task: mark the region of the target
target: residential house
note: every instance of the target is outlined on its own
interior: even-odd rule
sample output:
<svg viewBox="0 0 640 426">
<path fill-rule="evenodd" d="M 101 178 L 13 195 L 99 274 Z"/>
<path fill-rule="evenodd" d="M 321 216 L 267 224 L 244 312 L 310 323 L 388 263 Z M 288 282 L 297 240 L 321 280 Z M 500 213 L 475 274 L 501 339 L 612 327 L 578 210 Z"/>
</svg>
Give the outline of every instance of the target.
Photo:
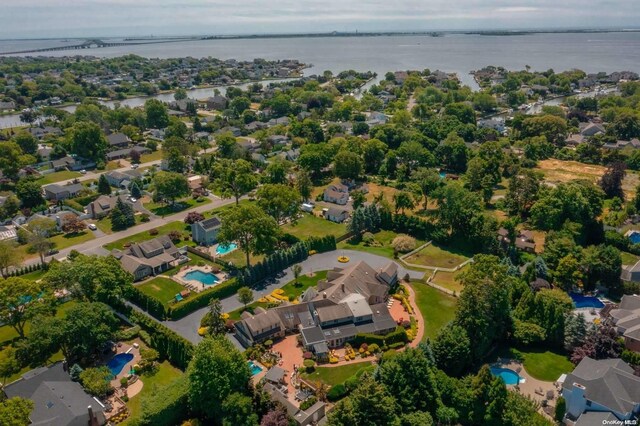
<svg viewBox="0 0 640 426">
<path fill-rule="evenodd" d="M 289 139 L 287 136 L 283 135 L 272 135 L 267 138 L 267 140 L 272 146 L 281 145 L 285 145 L 289 143 Z"/>
<path fill-rule="evenodd" d="M 290 120 L 289 118 L 285 116 L 286 117 L 282 117 L 271 119 L 267 122 L 268 127 L 273 127 L 277 125 L 285 125 L 285 126 L 290 124 Z"/>
<path fill-rule="evenodd" d="M 16 105 L 14 101 L 0 101 L 0 111 L 7 111 L 14 110 L 16 107 Z"/>
<path fill-rule="evenodd" d="M 105 217 L 109 215 L 119 199 L 124 203 L 131 205 L 135 210 L 135 205 L 130 200 L 128 196 L 122 195 L 117 196 L 107 195 L 100 195 L 97 199 L 90 203 L 85 207 L 85 212 L 90 215 L 91 219 L 99 219 Z"/>
<path fill-rule="evenodd" d="M 286 160 L 294 162 L 299 158 L 300 154 L 300 149 L 298 148 L 294 148 L 285 152 L 285 158 Z"/>
<path fill-rule="evenodd" d="M 640 261 L 639 261 L 632 265 L 623 265 L 621 273 L 621 279 L 625 281 L 640 282 Z"/>
<path fill-rule="evenodd" d="M 127 189 L 133 180 L 141 179 L 142 175 L 139 171 L 135 170 L 126 170 L 122 172 L 115 170 L 105 173 L 105 177 L 109 184 L 114 187 L 119 188 Z"/>
<path fill-rule="evenodd" d="M 91 396 L 85 392 L 80 383 L 72 381 L 63 362 L 59 362 L 49 367 L 43 367 L 27 372 L 16 381 L 5 386 L 3 390 L 8 398 L 21 397 L 33 401 L 33 408 L 29 415 L 30 424 L 34 425 L 77 426 L 97 426 L 104 425 L 106 421 L 104 411 L 104 406 Z"/>
<path fill-rule="evenodd" d="M 216 95 L 212 97 L 209 97 L 206 101 L 206 108 L 210 110 L 223 110 L 227 108 L 228 100 L 229 99 L 224 96 L 220 95 Z"/>
<path fill-rule="evenodd" d="M 323 194 L 323 201 L 329 202 L 340 205 L 346 205 L 349 199 L 348 188 L 346 185 L 340 183 L 329 185 L 325 190 Z"/>
<path fill-rule="evenodd" d="M 369 113 L 369 115 L 366 121 L 366 122 L 370 127 L 378 125 L 386 124 L 389 118 L 389 117 L 384 114 L 384 113 L 374 111 L 374 112 Z"/>
<path fill-rule="evenodd" d="M 47 185 L 43 187 L 44 193 L 46 199 L 52 201 L 60 201 L 77 196 L 85 187 L 79 183 L 65 185 L 53 184 Z"/>
<path fill-rule="evenodd" d="M 324 218 L 333 222 L 337 223 L 341 223 L 348 219 L 350 215 L 348 210 L 343 208 L 335 207 L 328 208 L 323 208 L 323 214 Z"/>
<path fill-rule="evenodd" d="M 299 304 L 287 303 L 267 311 L 261 308 L 256 309 L 254 315 L 245 312 L 241 321 L 235 323 L 236 335 L 241 343 L 246 346 L 282 337 L 287 332 L 300 332 L 304 347 L 322 358 L 327 356 L 330 347 L 339 347 L 359 333 L 373 333 L 383 335 L 395 330 L 396 324 L 389 313 L 386 303 L 390 288 L 397 283 L 398 272 L 397 265 L 393 262 L 377 271 L 364 262 L 359 262 L 347 268 L 335 268 L 327 273 L 326 279 L 319 281 L 316 288 L 309 288 L 300 298 Z"/>
<path fill-rule="evenodd" d="M 66 169 L 71 170 L 75 170 L 77 166 L 77 162 L 74 158 L 69 156 L 66 156 L 59 159 L 53 160 L 49 163 L 50 167 L 57 171 L 65 170 Z"/>
<path fill-rule="evenodd" d="M 585 137 L 583 135 L 579 134 L 570 134 L 565 140 L 566 145 L 571 147 L 575 147 L 581 144 L 585 141 Z"/>
<path fill-rule="evenodd" d="M 15 226 L 11 225 L 0 225 L 0 241 L 10 240 L 17 240 L 17 231 Z"/>
<path fill-rule="evenodd" d="M 129 247 L 123 250 L 113 250 L 111 254 L 120 261 L 124 269 L 131 273 L 136 281 L 150 276 L 159 274 L 166 271 L 176 265 L 180 255 L 178 250 L 169 237 L 165 235 L 148 241 L 133 244 Z"/>
<path fill-rule="evenodd" d="M 535 253 L 535 247 L 536 249 L 534 238 L 532 232 L 527 230 L 517 231 L 517 234 L 515 243 L 515 247 L 521 250 L 531 253 Z M 508 235 L 508 231 L 504 228 L 500 228 L 498 231 L 498 238 L 500 242 L 506 245 L 510 245 L 510 240 Z"/>
<path fill-rule="evenodd" d="M 53 152 L 53 148 L 50 147 L 46 145 L 39 145 L 36 153 L 40 158 L 43 161 L 49 161 L 51 153 Z"/>
<path fill-rule="evenodd" d="M 140 145 L 137 145 L 131 148 L 125 148 L 113 151 L 106 153 L 106 159 L 109 161 L 115 160 L 123 158 L 129 158 L 134 150 L 140 154 L 140 155 L 149 153 L 152 151 L 148 148 Z"/>
<path fill-rule="evenodd" d="M 633 351 L 640 352 L 640 295 L 624 295 L 620 303 L 617 308 L 610 311 L 609 315 L 619 334 L 623 336 L 626 348 Z"/>
<path fill-rule="evenodd" d="M 267 124 L 259 121 L 253 121 L 245 126 L 245 128 L 248 132 L 252 133 L 258 130 L 266 129 L 268 126 Z"/>
<path fill-rule="evenodd" d="M 110 147 L 118 147 L 122 148 L 128 146 L 132 141 L 128 136 L 122 133 L 112 133 L 106 137 L 108 143 Z"/>
<path fill-rule="evenodd" d="M 326 408 L 326 404 L 320 401 L 317 402 L 313 405 L 305 410 L 302 410 L 291 401 L 284 392 L 281 385 L 275 384 L 268 381 L 264 385 L 263 389 L 270 394 L 272 398 L 284 406 L 290 418 L 292 418 L 295 422 L 296 426 L 309 426 L 321 424 L 325 420 Z"/>
<path fill-rule="evenodd" d="M 580 123 L 579 127 L 581 135 L 585 137 L 591 137 L 601 133 L 605 132 L 604 126 L 600 123 L 596 123 L 590 122 L 592 123 Z"/>
<path fill-rule="evenodd" d="M 62 135 L 62 131 L 60 128 L 49 126 L 42 127 L 32 127 L 28 129 L 31 135 L 38 139 L 41 139 L 48 135 L 58 136 Z"/>
<path fill-rule="evenodd" d="M 594 417 L 594 411 L 597 418 L 604 416 L 618 422 L 636 418 L 640 413 L 640 377 L 634 375 L 633 368 L 620 359 L 610 359 L 594 360 L 586 356 L 565 379 L 562 385 L 562 395 L 566 402 L 565 422 L 577 425 L 594 424 L 583 421 L 582 416 L 590 420 Z"/>
<path fill-rule="evenodd" d="M 492 129 L 503 135 L 506 129 L 504 120 L 496 119 L 480 119 L 477 123 L 478 128 L 487 128 Z"/>
<path fill-rule="evenodd" d="M 605 143 L 602 148 L 609 149 L 626 149 L 624 148 L 636 149 L 640 148 L 640 141 L 638 138 L 634 138 L 628 141 L 624 140 L 619 140 L 614 143 Z"/>
<path fill-rule="evenodd" d="M 215 244 L 217 241 L 217 237 L 221 224 L 221 222 L 218 217 L 214 217 L 191 224 L 192 237 L 193 241 L 205 246 L 209 246 Z"/>
</svg>

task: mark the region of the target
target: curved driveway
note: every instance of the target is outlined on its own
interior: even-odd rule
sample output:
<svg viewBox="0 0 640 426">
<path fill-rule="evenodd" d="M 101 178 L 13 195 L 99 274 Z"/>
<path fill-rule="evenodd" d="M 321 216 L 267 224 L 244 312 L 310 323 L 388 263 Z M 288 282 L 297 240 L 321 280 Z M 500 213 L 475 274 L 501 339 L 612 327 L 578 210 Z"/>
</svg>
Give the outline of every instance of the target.
<svg viewBox="0 0 640 426">
<path fill-rule="evenodd" d="M 350 250 L 336 250 L 311 256 L 300 264 L 302 268 L 302 274 L 333 269 L 335 267 L 347 267 L 359 261 L 365 261 L 375 269 L 379 269 L 387 265 L 392 259 L 365 252 Z M 202 317 L 206 314 L 208 308 L 204 307 L 177 321 L 164 321 L 165 325 L 193 343 L 198 343 L 202 339 L 197 333 Z M 270 294 L 273 290 L 280 287 L 294 279 L 291 269 L 287 267 L 285 276 L 277 282 L 258 289 L 254 289 L 254 299 Z M 221 300 L 222 307 L 224 312 L 230 312 L 242 306 L 235 295 Z M 397 262 L 398 266 L 398 275 L 401 279 L 407 272 L 412 279 L 423 279 L 424 272 L 406 269 Z M 345 264 L 339 263 L 336 258 L 342 255 L 350 257 L 350 262 Z"/>
</svg>

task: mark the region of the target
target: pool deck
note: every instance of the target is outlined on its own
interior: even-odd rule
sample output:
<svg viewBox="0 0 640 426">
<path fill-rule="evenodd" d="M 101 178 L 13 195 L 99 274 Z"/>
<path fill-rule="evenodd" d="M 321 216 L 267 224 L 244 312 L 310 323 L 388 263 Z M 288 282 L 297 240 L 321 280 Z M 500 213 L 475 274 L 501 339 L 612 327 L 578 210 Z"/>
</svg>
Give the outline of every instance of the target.
<svg viewBox="0 0 640 426">
<path fill-rule="evenodd" d="M 180 271 L 171 278 L 188 289 L 197 293 L 205 290 L 221 283 L 228 279 L 227 273 L 221 272 L 214 272 L 214 268 L 210 265 L 206 265 L 202 266 L 183 266 Z M 207 285 L 197 280 L 191 280 L 184 278 L 187 274 L 194 271 L 202 271 L 200 272 L 211 274 L 216 276 L 218 280 L 215 284 Z"/>
</svg>

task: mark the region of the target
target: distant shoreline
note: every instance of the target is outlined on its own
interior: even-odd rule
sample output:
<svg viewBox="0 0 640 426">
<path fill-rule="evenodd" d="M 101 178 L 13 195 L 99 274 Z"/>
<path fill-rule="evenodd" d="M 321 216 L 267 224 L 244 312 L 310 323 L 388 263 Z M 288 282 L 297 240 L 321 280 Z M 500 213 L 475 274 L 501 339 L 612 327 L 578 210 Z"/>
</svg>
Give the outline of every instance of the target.
<svg viewBox="0 0 640 426">
<path fill-rule="evenodd" d="M 14 38 L 0 39 L 0 41 L 27 41 L 50 40 L 65 40 L 118 39 L 140 43 L 146 41 L 150 42 L 165 41 L 170 42 L 212 40 L 247 39 L 274 38 L 312 38 L 335 37 L 362 37 L 415 36 L 427 36 L 436 37 L 450 35 L 473 35 L 496 36 L 515 36 L 541 34 L 567 34 L 614 33 L 630 33 L 640 32 L 640 28 L 620 29 L 608 29 L 542 29 L 520 30 L 444 30 L 422 31 L 384 31 L 350 32 L 292 33 L 252 34 L 222 35 L 195 35 L 146 37 L 142 36 L 97 36 L 75 37 L 48 37 L 26 38 Z"/>
</svg>

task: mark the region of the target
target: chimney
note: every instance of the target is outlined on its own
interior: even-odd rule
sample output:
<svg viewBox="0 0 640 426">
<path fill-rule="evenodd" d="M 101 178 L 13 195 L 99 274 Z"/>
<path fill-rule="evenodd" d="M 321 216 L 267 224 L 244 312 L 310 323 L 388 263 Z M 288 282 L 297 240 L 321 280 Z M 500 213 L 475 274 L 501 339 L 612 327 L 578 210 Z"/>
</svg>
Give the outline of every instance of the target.
<svg viewBox="0 0 640 426">
<path fill-rule="evenodd" d="M 343 293 L 347 290 L 345 290 L 345 285 L 344 282 L 341 286 L 341 289 Z"/>
<path fill-rule="evenodd" d="M 326 299 L 327 297 L 327 293 L 325 292 L 323 292 L 323 299 Z"/>
<path fill-rule="evenodd" d="M 88 426 L 99 426 L 99 424 L 97 418 L 94 413 L 90 404 L 87 408 L 88 410 L 88 415 L 89 417 L 88 422 Z"/>
</svg>

